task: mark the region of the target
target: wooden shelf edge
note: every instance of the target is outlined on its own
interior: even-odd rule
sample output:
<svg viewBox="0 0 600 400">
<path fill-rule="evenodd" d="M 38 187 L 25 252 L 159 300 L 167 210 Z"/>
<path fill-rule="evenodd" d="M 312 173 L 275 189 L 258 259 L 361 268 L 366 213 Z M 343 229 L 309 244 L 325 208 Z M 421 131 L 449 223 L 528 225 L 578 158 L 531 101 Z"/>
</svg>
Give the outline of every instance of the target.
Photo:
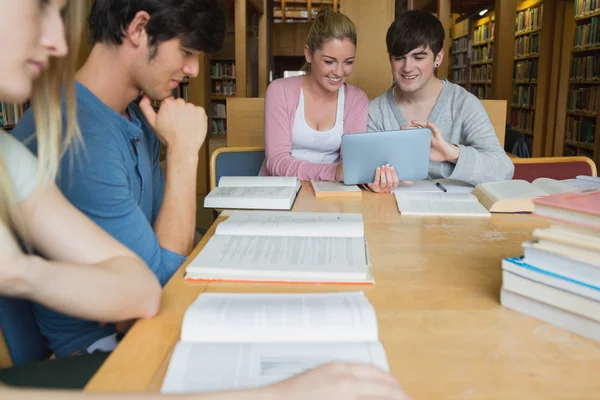
<svg viewBox="0 0 600 400">
<path fill-rule="evenodd" d="M 572 51 L 574 53 L 581 53 L 585 52 L 594 51 L 600 50 L 600 45 L 594 45 L 596 46 L 580 48 L 574 47 Z"/>
<path fill-rule="evenodd" d="M 514 61 L 526 60 L 539 58 L 539 54 L 530 54 L 532 55 L 522 56 L 518 56 L 514 57 Z"/>
<path fill-rule="evenodd" d="M 472 43 L 472 47 L 478 47 L 483 46 L 488 44 L 492 44 L 494 41 L 494 39 L 488 39 L 488 40 L 480 42 L 474 42 Z"/>
<path fill-rule="evenodd" d="M 597 10 L 585 13 L 575 16 L 574 20 L 578 22 L 579 21 L 583 21 L 589 19 L 590 19 L 596 16 L 600 16 L 600 9 L 597 9 Z"/>
<path fill-rule="evenodd" d="M 570 78 L 569 83 L 574 84 L 587 84 L 596 85 L 600 85 L 600 80 L 595 80 L 589 81 L 591 80 L 582 80 L 584 81 L 572 80 Z"/>
<path fill-rule="evenodd" d="M 524 35 L 536 33 L 541 32 L 541 28 L 536 28 L 536 29 L 524 31 L 518 32 L 515 33 L 515 37 L 524 36 Z"/>
</svg>

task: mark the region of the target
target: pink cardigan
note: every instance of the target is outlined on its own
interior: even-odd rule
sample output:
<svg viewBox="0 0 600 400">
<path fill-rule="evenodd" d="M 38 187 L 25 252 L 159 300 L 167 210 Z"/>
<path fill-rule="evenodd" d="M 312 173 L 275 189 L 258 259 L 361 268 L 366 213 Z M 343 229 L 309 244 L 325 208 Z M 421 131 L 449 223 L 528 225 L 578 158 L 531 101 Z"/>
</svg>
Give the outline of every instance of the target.
<svg viewBox="0 0 600 400">
<path fill-rule="evenodd" d="M 265 159 L 259 175 L 264 176 L 296 176 L 301 180 L 335 181 L 337 163 L 327 164 L 312 163 L 291 156 L 292 140 L 292 134 L 295 114 L 298 106 L 302 84 L 302 76 L 274 80 L 267 88 L 265 99 Z M 358 133 L 367 131 L 368 108 L 368 98 L 362 90 L 346 83 L 346 95 L 344 111 L 343 133 Z"/>
</svg>

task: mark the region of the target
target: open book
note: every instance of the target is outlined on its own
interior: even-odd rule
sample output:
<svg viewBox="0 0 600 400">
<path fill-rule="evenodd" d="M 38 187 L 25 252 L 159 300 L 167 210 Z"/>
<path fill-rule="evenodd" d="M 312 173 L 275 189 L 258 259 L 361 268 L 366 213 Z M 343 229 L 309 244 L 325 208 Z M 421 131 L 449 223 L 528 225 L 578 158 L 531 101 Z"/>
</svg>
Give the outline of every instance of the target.
<svg viewBox="0 0 600 400">
<path fill-rule="evenodd" d="M 290 210 L 301 187 L 301 182 L 295 177 L 274 177 L 270 176 L 258 177 L 241 177 L 225 176 L 220 178 L 218 186 L 212 190 L 206 197 L 204 203 L 204 208 L 237 209 L 259 209 Z"/>
<path fill-rule="evenodd" d="M 227 220 L 219 224 L 214 235 L 198 255 L 186 268 L 186 280 L 213 280 L 279 282 L 346 283 L 372 283 L 373 279 L 366 246 L 362 214 L 316 213 L 274 212 L 248 212 L 234 211 Z"/>
<path fill-rule="evenodd" d="M 395 196 L 399 210 L 402 216 L 446 216 L 469 217 L 490 217 L 490 213 L 481 205 L 476 197 L 469 193 L 450 193 L 442 192 L 438 190 L 438 192 L 398 191 L 395 192 Z"/>
<path fill-rule="evenodd" d="M 384 349 L 378 338 L 376 315 L 372 306 L 362 292 L 346 293 L 304 294 L 229 294 L 203 293 L 187 310 L 183 320 L 181 340 L 175 347 L 161 391 L 167 393 L 203 392 L 261 387 L 278 382 L 304 371 L 329 362 L 349 362 L 373 364 L 388 372 L 389 368 Z"/>
<path fill-rule="evenodd" d="M 596 188 L 600 190 L 600 179 L 593 177 L 579 176 L 575 179 L 569 179 L 560 181 L 548 178 L 539 178 L 530 183 L 523 180 L 515 180 L 483 183 L 476 186 L 473 193 L 485 208 L 492 212 L 532 212 L 534 207 L 533 204 L 533 199 L 559 193 L 568 192 L 579 192 Z"/>
</svg>

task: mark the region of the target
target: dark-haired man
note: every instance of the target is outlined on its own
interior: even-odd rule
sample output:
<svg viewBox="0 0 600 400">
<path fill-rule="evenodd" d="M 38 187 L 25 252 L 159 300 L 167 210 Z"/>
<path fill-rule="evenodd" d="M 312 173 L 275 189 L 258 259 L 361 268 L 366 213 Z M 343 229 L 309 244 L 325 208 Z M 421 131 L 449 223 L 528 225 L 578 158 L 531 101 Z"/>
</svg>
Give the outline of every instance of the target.
<svg viewBox="0 0 600 400">
<path fill-rule="evenodd" d="M 170 99 L 172 91 L 186 76 L 195 77 L 199 69 L 199 53 L 216 51 L 221 47 L 225 33 L 226 21 L 224 11 L 217 0 L 95 0 L 89 20 L 92 49 L 85 65 L 76 73 L 78 118 L 85 148 L 77 154 L 73 151 L 63 157 L 61 177 L 57 180 L 60 188 L 70 201 L 108 232 L 143 258 L 164 285 L 185 259 L 194 244 L 196 203 L 196 175 L 199 150 L 206 136 L 207 118 L 204 110 L 180 99 Z M 42 332 L 47 338 L 50 349 L 59 356 L 112 349 L 116 346 L 116 326 L 71 318 L 34 304 L 36 318 Z M 12 133 L 36 152 L 36 142 L 27 140 L 35 131 L 33 116 L 29 111 Z M 166 147 L 166 173 L 164 177 L 159 164 L 159 149 L 161 141 Z M 150 100 L 163 100 L 157 114 L 151 106 Z M 133 103 L 141 94 L 145 95 L 138 105 Z"/>
<path fill-rule="evenodd" d="M 429 179 L 444 178 L 460 180 L 475 185 L 484 182 L 512 179 L 514 166 L 502 148 L 482 103 L 473 95 L 461 87 L 435 76 L 435 70 L 441 63 L 444 56 L 443 43 L 445 32 L 439 20 L 432 15 L 421 11 L 408 11 L 399 16 L 388 29 L 386 40 L 394 83 L 391 88 L 369 103 L 368 131 L 396 130 L 418 126 L 429 127 L 432 132 L 429 171 Z"/>
</svg>

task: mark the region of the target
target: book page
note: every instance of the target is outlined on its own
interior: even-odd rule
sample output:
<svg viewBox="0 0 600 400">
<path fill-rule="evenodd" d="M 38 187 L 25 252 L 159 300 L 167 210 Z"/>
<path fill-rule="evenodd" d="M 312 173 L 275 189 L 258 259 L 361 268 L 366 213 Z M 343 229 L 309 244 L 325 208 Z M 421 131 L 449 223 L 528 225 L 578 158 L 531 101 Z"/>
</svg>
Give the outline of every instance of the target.
<svg viewBox="0 0 600 400">
<path fill-rule="evenodd" d="M 577 191 L 592 190 L 600 190 L 600 178 L 596 177 L 586 176 L 577 176 L 576 179 L 571 179 L 562 181 L 567 183 Z"/>
<path fill-rule="evenodd" d="M 478 202 L 476 197 L 469 193 L 449 193 L 443 192 L 437 191 L 439 192 L 394 192 L 397 199 L 407 200 L 439 202 Z"/>
<path fill-rule="evenodd" d="M 548 178 L 538 178 L 532 182 L 532 185 L 551 195 L 559 193 L 568 192 L 576 190 L 571 181 L 576 181 L 576 179 L 559 181 L 554 179 Z"/>
<path fill-rule="evenodd" d="M 217 187 L 268 187 L 279 186 L 296 187 L 298 183 L 298 179 L 294 177 L 260 176 L 224 176 L 220 178 Z"/>
<path fill-rule="evenodd" d="M 414 181 L 412 185 L 409 185 L 400 183 L 394 192 L 427 192 L 446 193 L 435 184 L 439 182 L 447 191 L 447 193 L 471 193 L 474 187 L 474 186 L 462 181 L 447 179 L 437 179 L 435 180 L 422 180 Z"/>
<path fill-rule="evenodd" d="M 238 198 L 240 199 L 249 198 L 289 198 L 295 195 L 295 189 L 291 187 L 279 186 L 257 186 L 253 187 L 215 187 L 206 197 L 215 197 Z"/>
<path fill-rule="evenodd" d="M 194 278 L 251 280 L 324 282 L 333 281 L 366 281 L 368 277 L 368 268 L 366 257 L 365 238 L 264 236 L 242 236 L 214 235 L 196 258 L 185 268 Z"/>
<path fill-rule="evenodd" d="M 494 202 L 509 199 L 516 199 L 548 196 L 546 192 L 524 180 L 512 180 L 508 181 L 490 182 L 477 185 L 476 189 L 481 188 L 487 193 Z"/>
<path fill-rule="evenodd" d="M 595 183 L 599 185 L 600 185 L 600 177 L 596 177 L 584 175 L 580 175 L 576 176 L 576 179 L 583 180 Z"/>
<path fill-rule="evenodd" d="M 282 294 L 251 294 L 203 293 L 188 309 L 184 317 L 182 329 L 182 340 L 202 342 L 335 342 L 376 341 L 378 336 L 376 316 L 373 308 L 362 292 L 344 293 Z"/>
<path fill-rule="evenodd" d="M 346 362 L 372 364 L 386 371 L 390 371 L 384 349 L 380 342 L 332 343 L 236 343 L 229 344 L 219 343 L 201 343 L 179 342 L 172 357 L 161 391 L 163 393 L 182 393 L 205 392 L 262 387 L 281 381 L 320 365 L 332 362 Z"/>
<path fill-rule="evenodd" d="M 354 213 L 314 213 L 292 212 L 238 212 L 233 213 L 227 220 L 219 224 L 216 230 L 216 235 L 245 235 L 268 236 L 341 237 L 364 237 L 364 228 L 362 214 Z"/>
<path fill-rule="evenodd" d="M 429 216 L 450 216 L 473 217 L 490 217 L 491 214 L 479 202 L 469 201 L 433 201 L 421 199 L 413 199 L 401 197 L 397 197 L 398 208 L 402 215 Z"/>
</svg>

